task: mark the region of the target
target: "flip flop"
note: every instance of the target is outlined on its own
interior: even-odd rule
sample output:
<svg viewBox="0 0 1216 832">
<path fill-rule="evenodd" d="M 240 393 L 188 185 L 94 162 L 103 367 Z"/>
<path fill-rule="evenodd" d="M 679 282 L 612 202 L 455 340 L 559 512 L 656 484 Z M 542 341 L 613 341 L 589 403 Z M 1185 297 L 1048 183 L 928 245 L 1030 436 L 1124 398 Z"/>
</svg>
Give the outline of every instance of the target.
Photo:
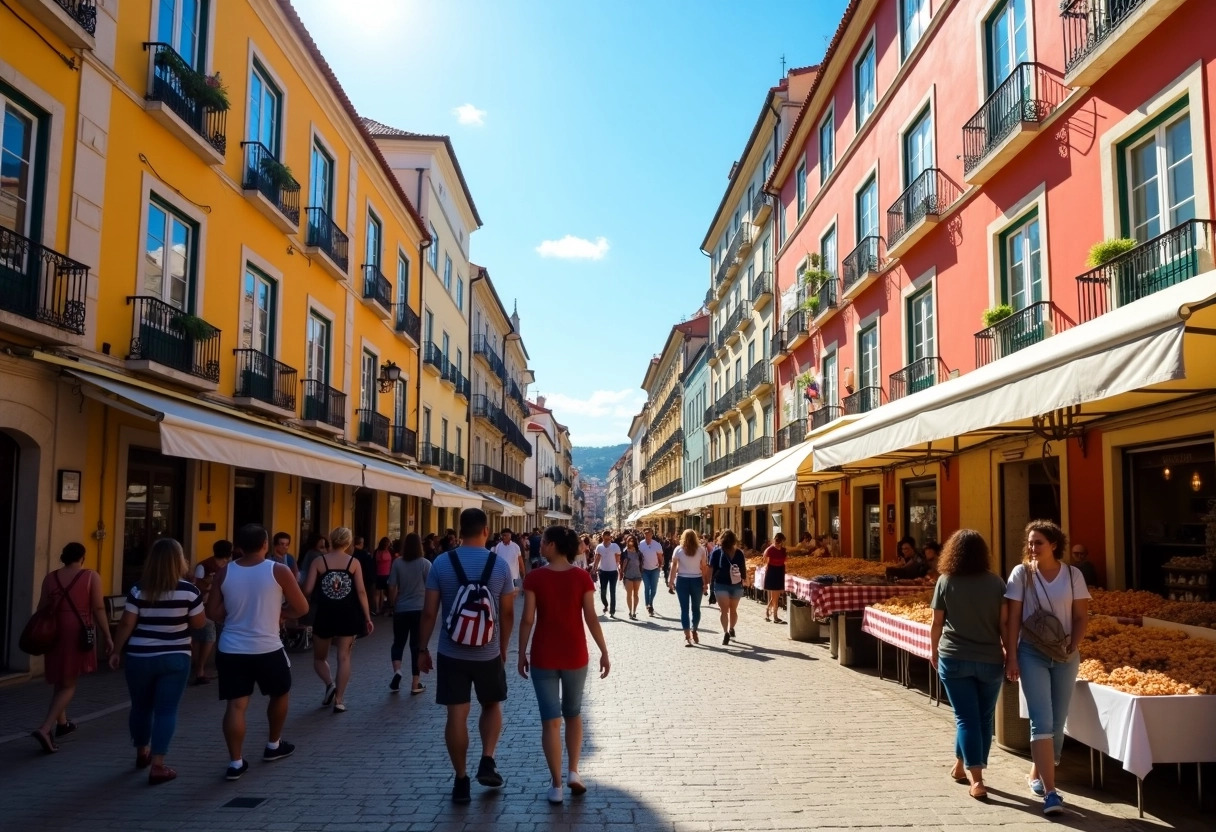
<svg viewBox="0 0 1216 832">
<path fill-rule="evenodd" d="M 57 752 L 59 749 L 58 745 L 46 735 L 39 730 L 31 731 L 31 736 L 39 742 L 45 752 L 49 754 Z"/>
</svg>

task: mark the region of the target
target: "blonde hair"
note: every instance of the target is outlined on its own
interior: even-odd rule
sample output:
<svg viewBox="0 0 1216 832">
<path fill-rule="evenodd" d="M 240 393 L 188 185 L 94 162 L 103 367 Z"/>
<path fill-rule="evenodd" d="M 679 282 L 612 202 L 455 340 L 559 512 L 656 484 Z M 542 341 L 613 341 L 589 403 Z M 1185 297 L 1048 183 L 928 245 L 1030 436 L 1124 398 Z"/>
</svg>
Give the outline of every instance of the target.
<svg viewBox="0 0 1216 832">
<path fill-rule="evenodd" d="M 340 550 L 344 550 L 352 541 L 352 533 L 350 529 L 346 527 L 337 527 L 330 532 L 329 540 L 331 551 Z"/>
<path fill-rule="evenodd" d="M 181 544 L 173 538 L 161 538 L 154 542 L 144 564 L 143 570 L 139 583 L 140 595 L 143 600 L 153 603 L 171 594 L 188 570 L 188 567 Z"/>
<path fill-rule="evenodd" d="M 686 555 L 692 555 L 697 552 L 700 544 L 697 534 L 693 529 L 687 529 L 682 533 L 681 540 L 681 546 Z"/>
</svg>

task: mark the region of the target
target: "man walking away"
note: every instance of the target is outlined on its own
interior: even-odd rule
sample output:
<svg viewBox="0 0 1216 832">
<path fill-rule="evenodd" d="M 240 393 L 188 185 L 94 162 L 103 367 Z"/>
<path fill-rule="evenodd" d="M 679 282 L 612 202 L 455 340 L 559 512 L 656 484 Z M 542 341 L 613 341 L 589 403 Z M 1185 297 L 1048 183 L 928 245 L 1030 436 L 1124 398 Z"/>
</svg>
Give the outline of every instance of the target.
<svg viewBox="0 0 1216 832">
<path fill-rule="evenodd" d="M 541 552 L 541 545 L 542 539 L 540 529 L 535 526 L 528 541 L 530 564 L 532 568 L 538 568 L 544 565 L 544 563 Z"/>
<path fill-rule="evenodd" d="M 644 598 L 649 617 L 655 617 L 654 604 L 657 593 L 659 574 L 664 564 L 663 546 L 654 538 L 652 529 L 648 528 L 644 530 L 644 539 L 637 545 L 642 557 L 642 575 L 644 587 Z"/>
<path fill-rule="evenodd" d="M 611 532 L 605 530 L 602 534 L 602 542 L 596 547 L 593 568 L 598 575 L 603 613 L 615 619 L 616 588 L 619 572 L 619 559 L 621 551 L 620 547 L 612 538 Z"/>
<path fill-rule="evenodd" d="M 475 691 L 482 710 L 479 719 L 482 754 L 476 776 L 479 784 L 495 790 L 505 783 L 496 768 L 494 756 L 502 727 L 502 703 L 507 697 L 505 665 L 513 622 L 514 591 L 507 562 L 486 548 L 488 528 L 486 512 L 473 508 L 463 510 L 460 517 L 461 545 L 437 558 L 428 574 L 421 629 L 419 668 L 425 674 L 435 667 L 427 647 L 442 608 L 443 622 L 439 632 L 436 703 L 447 707 L 445 742 L 456 775 L 451 795 L 452 803 L 470 803 L 470 780 L 467 773 L 468 732 L 467 721 L 471 708 L 470 688 Z"/>
<path fill-rule="evenodd" d="M 208 684 L 210 680 L 206 674 L 206 667 L 213 651 L 217 637 L 216 622 L 207 619 L 203 627 L 190 631 L 193 650 L 193 685 L 201 685 Z M 194 583 L 200 592 L 205 605 L 216 574 L 230 562 L 232 554 L 232 542 L 220 539 L 213 544 L 213 555 L 198 564 L 194 572 Z"/>
<path fill-rule="evenodd" d="M 501 533 L 501 541 L 492 549 L 496 554 L 506 561 L 510 569 L 513 586 L 517 592 L 522 585 L 522 578 L 530 570 L 523 556 L 519 545 L 512 540 L 512 533 L 510 529 L 504 529 Z"/>
<path fill-rule="evenodd" d="M 289 661 L 279 635 L 280 614 L 296 619 L 306 614 L 310 606 L 288 566 L 267 559 L 269 544 L 268 532 L 260 525 L 250 524 L 239 529 L 234 542 L 241 555 L 217 574 L 206 608 L 207 618 L 224 625 L 219 641 L 216 662 L 219 678 L 219 698 L 227 702 L 223 728 L 230 759 L 225 779 L 237 780 L 249 769 L 242 752 L 246 729 L 246 712 L 256 683 L 263 696 L 268 696 L 268 739 L 263 755 L 263 761 L 273 762 L 291 755 L 295 745 L 282 740 L 281 735 L 287 714 L 292 680 Z"/>
</svg>

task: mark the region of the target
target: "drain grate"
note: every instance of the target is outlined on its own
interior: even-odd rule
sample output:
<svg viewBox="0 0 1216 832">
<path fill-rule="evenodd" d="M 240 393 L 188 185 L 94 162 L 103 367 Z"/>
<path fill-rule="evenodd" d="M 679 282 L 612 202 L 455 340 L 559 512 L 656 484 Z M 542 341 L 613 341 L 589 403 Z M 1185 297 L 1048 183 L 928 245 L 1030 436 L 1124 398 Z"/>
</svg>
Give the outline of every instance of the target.
<svg viewBox="0 0 1216 832">
<path fill-rule="evenodd" d="M 221 808 L 235 808 L 248 809 L 255 808 L 267 801 L 267 798 L 255 797 L 239 797 L 231 800 L 227 803 L 223 804 Z"/>
</svg>

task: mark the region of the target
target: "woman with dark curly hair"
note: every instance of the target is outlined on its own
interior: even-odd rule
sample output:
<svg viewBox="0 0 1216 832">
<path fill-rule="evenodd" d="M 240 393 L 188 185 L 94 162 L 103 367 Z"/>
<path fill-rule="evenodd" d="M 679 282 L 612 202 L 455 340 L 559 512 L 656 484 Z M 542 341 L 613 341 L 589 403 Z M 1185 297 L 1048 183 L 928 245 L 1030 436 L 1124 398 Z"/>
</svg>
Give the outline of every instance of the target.
<svg viewBox="0 0 1216 832">
<path fill-rule="evenodd" d="M 956 717 L 955 762 L 951 777 L 965 784 L 970 773 L 970 795 L 977 799 L 987 798 L 987 791 L 983 781 L 983 770 L 987 765 L 993 732 L 993 718 L 1003 679 L 1005 652 L 1001 641 L 1006 610 L 1004 581 L 989 569 L 989 548 L 981 534 L 974 530 L 964 529 L 956 532 L 948 539 L 938 560 L 939 577 L 932 597 L 931 660 L 948 695 Z"/>
</svg>

